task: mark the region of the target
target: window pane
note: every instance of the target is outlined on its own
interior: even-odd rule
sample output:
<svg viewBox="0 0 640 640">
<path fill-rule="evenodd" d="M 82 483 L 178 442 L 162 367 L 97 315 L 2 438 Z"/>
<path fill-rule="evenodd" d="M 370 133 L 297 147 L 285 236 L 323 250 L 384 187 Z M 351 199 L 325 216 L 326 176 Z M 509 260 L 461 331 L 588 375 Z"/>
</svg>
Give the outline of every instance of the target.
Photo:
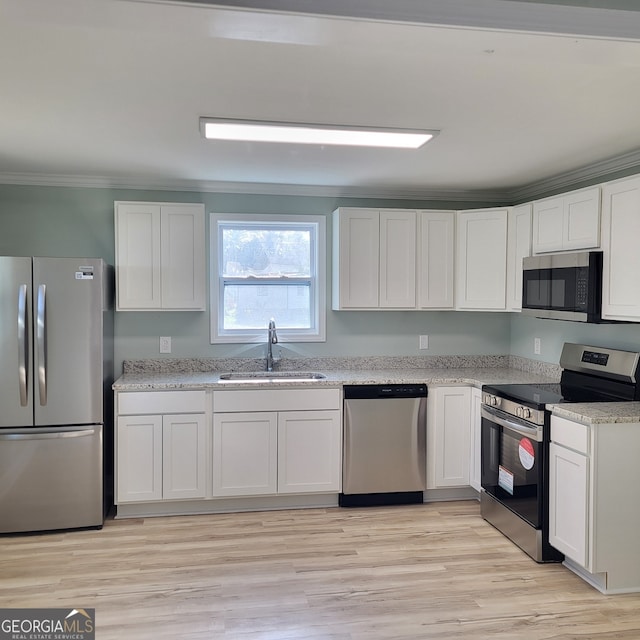
<svg viewBox="0 0 640 640">
<path fill-rule="evenodd" d="M 311 329 L 310 318 L 310 288 L 309 284 L 280 285 L 268 284 L 235 285 L 225 284 L 223 300 L 224 308 L 224 330 L 245 329 L 266 329 L 271 318 L 275 319 L 278 328 L 301 329 Z"/>
<path fill-rule="evenodd" d="M 244 226 L 238 225 L 234 227 L 222 226 L 221 267 L 223 276 L 267 276 L 272 277 L 285 276 L 311 277 L 311 231 L 309 227 L 297 229 L 287 228 L 275 228 L 267 229 L 249 225 Z"/>
</svg>

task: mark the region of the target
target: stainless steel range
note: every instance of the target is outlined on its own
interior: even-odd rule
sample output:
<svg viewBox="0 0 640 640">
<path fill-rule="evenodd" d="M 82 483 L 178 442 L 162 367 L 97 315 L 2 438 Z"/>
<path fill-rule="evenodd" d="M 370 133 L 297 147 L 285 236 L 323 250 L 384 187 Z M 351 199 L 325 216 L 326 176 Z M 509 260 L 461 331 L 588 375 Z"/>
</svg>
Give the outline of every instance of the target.
<svg viewBox="0 0 640 640">
<path fill-rule="evenodd" d="M 565 343 L 560 360 L 563 369 L 560 384 L 522 384 L 484 385 L 482 389 L 481 460 L 481 513 L 484 518 L 508 537 L 538 562 L 562 561 L 563 555 L 548 544 L 548 459 L 551 405 L 559 403 L 574 402 L 627 401 L 640 399 L 639 369 L 640 353 L 569 343 Z"/>
</svg>

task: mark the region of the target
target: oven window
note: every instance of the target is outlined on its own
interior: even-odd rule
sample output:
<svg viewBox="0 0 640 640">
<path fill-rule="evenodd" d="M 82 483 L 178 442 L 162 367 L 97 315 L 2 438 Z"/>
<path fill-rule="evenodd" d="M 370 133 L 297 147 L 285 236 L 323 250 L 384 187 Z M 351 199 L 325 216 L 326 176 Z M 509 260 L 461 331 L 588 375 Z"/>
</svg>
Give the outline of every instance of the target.
<svg viewBox="0 0 640 640">
<path fill-rule="evenodd" d="M 542 455 L 543 451 L 541 444 L 507 428 L 502 427 L 483 417 L 482 419 L 481 468 L 482 487 L 495 498 L 509 508 L 536 528 L 541 527 L 541 495 L 543 463 Z"/>
</svg>

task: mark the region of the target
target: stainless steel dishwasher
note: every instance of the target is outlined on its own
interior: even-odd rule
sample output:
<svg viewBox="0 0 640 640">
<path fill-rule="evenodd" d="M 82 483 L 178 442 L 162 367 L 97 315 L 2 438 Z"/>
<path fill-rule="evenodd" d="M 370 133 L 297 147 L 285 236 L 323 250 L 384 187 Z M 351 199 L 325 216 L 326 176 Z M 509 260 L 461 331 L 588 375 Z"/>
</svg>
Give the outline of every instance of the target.
<svg viewBox="0 0 640 640">
<path fill-rule="evenodd" d="M 426 408 L 427 388 L 425 384 L 404 384 L 400 385 L 345 385 L 344 390 L 344 428 L 343 491 L 339 498 L 340 507 L 419 503 L 423 501 L 426 471 Z"/>
</svg>

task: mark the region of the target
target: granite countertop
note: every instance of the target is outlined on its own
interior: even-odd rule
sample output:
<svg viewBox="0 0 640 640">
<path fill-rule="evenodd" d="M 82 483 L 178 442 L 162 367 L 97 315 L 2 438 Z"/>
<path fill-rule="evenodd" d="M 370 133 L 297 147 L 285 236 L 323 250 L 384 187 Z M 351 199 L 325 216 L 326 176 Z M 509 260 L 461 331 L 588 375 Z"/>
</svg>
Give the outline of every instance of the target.
<svg viewBox="0 0 640 640">
<path fill-rule="evenodd" d="M 575 403 L 557 404 L 550 407 L 553 415 L 584 424 L 590 425 L 595 424 L 632 423 L 640 423 L 640 402 L 604 402 L 602 403 Z"/>
<path fill-rule="evenodd" d="M 221 371 L 199 372 L 155 372 L 151 371 L 129 372 L 124 374 L 114 382 L 113 389 L 117 391 L 127 391 L 213 388 L 217 390 L 227 389 L 302 388 L 316 388 L 341 386 L 347 384 L 396 384 L 425 383 L 429 385 L 470 385 L 479 387 L 483 384 L 518 383 L 538 383 L 557 382 L 557 377 L 524 371 L 511 367 L 464 367 L 458 368 L 434 367 L 421 369 L 410 368 L 406 369 L 334 370 L 318 370 L 327 377 L 321 380 L 276 382 L 264 380 L 254 381 L 247 383 L 220 381 Z"/>
<path fill-rule="evenodd" d="M 304 372 L 318 372 L 326 375 L 324 379 L 309 381 L 280 381 L 258 380 L 247 382 L 220 381 L 221 374 L 227 372 L 252 372 L 264 370 L 264 359 L 226 358 L 153 359 L 133 361 L 125 361 L 123 374 L 113 384 L 114 391 L 140 391 L 212 389 L 220 390 L 296 388 L 336 388 L 344 385 L 425 383 L 429 386 L 464 385 L 480 387 L 484 384 L 515 384 L 558 383 L 561 371 L 559 366 L 512 356 L 424 356 L 416 357 L 282 358 L 275 371 Z M 640 402 L 611 402 L 607 403 L 566 403 L 546 406 L 555 415 L 585 424 L 640 423 Z"/>
</svg>

